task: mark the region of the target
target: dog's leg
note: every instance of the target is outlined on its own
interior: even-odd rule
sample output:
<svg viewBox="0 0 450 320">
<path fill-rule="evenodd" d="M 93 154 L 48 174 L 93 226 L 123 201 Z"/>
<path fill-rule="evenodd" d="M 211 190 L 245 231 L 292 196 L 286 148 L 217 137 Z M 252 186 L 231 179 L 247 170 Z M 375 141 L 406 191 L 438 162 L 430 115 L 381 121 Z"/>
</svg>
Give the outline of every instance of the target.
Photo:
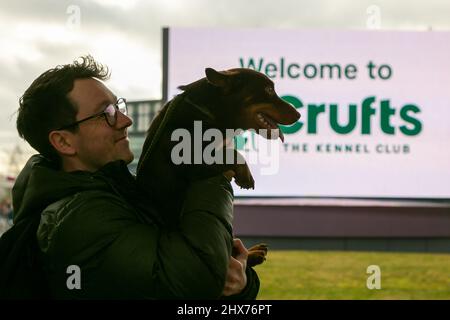
<svg viewBox="0 0 450 320">
<path fill-rule="evenodd" d="M 247 265 L 251 267 L 258 265 L 264 262 L 266 259 L 268 248 L 267 244 L 261 243 L 262 244 L 255 245 L 248 249 L 248 254 Z"/>
<path fill-rule="evenodd" d="M 242 188 L 247 189 L 254 189 L 255 183 L 249 168 L 247 164 L 246 163 L 244 164 L 240 164 L 236 165 L 233 169 L 235 172 L 235 180 L 236 184 Z"/>
<path fill-rule="evenodd" d="M 232 169 L 235 173 L 235 177 L 234 175 L 235 183 L 240 187 L 246 189 L 254 189 L 255 183 L 254 179 L 248 166 L 244 158 L 236 149 L 230 148 L 226 145 L 224 145 L 222 150 L 224 166 L 223 164 L 222 172 Z M 229 161 L 231 157 L 232 162 Z"/>
</svg>

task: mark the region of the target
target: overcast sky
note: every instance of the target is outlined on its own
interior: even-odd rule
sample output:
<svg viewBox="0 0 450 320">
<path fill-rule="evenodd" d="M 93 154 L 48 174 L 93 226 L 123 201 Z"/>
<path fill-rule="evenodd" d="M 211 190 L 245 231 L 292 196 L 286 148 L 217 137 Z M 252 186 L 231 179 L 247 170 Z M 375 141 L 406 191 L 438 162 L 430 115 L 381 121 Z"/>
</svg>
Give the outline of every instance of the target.
<svg viewBox="0 0 450 320">
<path fill-rule="evenodd" d="M 161 28 L 165 26 L 270 28 L 364 30 L 371 26 L 386 30 L 450 30 L 450 0 L 406 0 L 402 1 L 328 0 L 303 1 L 295 0 L 156 0 L 93 0 L 89 1 L 35 0 L 0 0 L 0 35 L 1 39 L 0 62 L 0 95 L 2 112 L 0 116 L 0 168 L 10 149 L 19 141 L 15 128 L 16 112 L 19 98 L 34 79 L 44 71 L 58 64 L 70 63 L 74 58 L 89 53 L 99 61 L 108 65 L 112 71 L 112 78 L 107 84 L 119 96 L 123 96 L 130 100 L 141 99 L 161 99 Z M 373 25 L 374 9 L 379 12 L 377 25 Z"/>
</svg>

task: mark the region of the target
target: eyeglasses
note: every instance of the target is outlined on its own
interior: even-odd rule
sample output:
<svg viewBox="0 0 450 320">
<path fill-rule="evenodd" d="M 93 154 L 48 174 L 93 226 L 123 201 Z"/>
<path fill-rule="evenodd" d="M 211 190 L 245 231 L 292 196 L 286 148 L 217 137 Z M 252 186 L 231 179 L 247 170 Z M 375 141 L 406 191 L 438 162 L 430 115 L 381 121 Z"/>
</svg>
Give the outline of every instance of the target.
<svg viewBox="0 0 450 320">
<path fill-rule="evenodd" d="M 118 116 L 117 111 L 127 116 L 127 108 L 126 99 L 120 97 L 115 104 L 110 104 L 102 111 L 98 113 L 68 125 L 63 126 L 56 130 L 62 130 L 79 125 L 81 123 L 91 119 L 103 116 L 108 124 L 108 125 L 112 127 L 116 125 Z"/>
</svg>

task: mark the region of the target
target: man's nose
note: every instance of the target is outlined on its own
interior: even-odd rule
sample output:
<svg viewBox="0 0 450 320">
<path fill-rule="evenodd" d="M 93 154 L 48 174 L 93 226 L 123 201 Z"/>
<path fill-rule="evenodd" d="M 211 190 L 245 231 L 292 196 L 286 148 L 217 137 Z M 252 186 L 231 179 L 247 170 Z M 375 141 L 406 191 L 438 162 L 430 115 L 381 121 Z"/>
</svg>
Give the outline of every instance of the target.
<svg viewBox="0 0 450 320">
<path fill-rule="evenodd" d="M 133 123 L 132 119 L 126 115 L 121 112 L 117 111 L 117 127 L 119 128 L 123 128 L 131 126 Z"/>
</svg>

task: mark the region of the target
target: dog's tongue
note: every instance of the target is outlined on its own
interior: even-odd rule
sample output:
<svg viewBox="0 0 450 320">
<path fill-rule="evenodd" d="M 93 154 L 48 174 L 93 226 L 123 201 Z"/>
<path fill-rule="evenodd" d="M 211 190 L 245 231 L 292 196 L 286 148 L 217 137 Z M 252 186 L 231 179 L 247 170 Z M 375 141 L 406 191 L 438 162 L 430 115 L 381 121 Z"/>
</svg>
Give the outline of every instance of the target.
<svg viewBox="0 0 450 320">
<path fill-rule="evenodd" d="M 280 127 L 279 126 L 273 119 L 266 115 L 264 115 L 265 120 L 271 124 L 273 128 L 274 127 L 277 127 L 278 135 L 278 136 L 284 144 L 284 135 Z M 270 129 L 273 130 L 277 130 L 275 129 Z"/>
</svg>

